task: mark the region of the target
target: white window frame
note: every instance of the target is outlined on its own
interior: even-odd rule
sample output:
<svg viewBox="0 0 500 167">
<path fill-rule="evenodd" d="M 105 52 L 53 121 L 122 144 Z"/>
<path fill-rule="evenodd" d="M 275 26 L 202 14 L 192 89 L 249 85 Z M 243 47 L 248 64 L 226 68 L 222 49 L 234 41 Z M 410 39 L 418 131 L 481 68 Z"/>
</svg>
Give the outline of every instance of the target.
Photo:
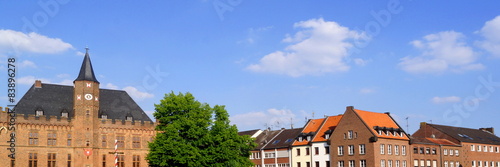
<svg viewBox="0 0 500 167">
<path fill-rule="evenodd" d="M 348 132 L 348 139 L 353 139 L 353 132 L 354 131 L 350 130 Z"/>
<path fill-rule="evenodd" d="M 404 145 L 402 145 L 402 149 L 401 153 L 402 155 L 406 155 L 406 146 Z"/>
<path fill-rule="evenodd" d="M 380 144 L 380 154 L 385 154 L 385 145 L 384 144 Z"/>
<path fill-rule="evenodd" d="M 338 146 L 338 155 L 341 155 L 339 156 L 344 155 L 344 151 L 343 146 Z"/>
<path fill-rule="evenodd" d="M 350 155 L 354 155 L 354 145 L 348 145 L 348 154 Z"/>
<path fill-rule="evenodd" d="M 471 147 L 471 151 L 475 151 L 475 146 L 474 145 L 470 145 Z"/>
<path fill-rule="evenodd" d="M 366 148 L 365 144 L 360 144 L 359 147 L 359 154 L 363 154 L 362 155 L 366 154 Z"/>
<path fill-rule="evenodd" d="M 383 159 L 381 160 L 380 161 L 380 165 L 381 167 L 385 167 L 385 160 Z"/>
<path fill-rule="evenodd" d="M 395 155 L 399 155 L 399 145 L 394 145 L 394 153 Z"/>
<path fill-rule="evenodd" d="M 392 155 L 392 146 L 393 145 L 389 144 L 387 146 L 387 153 L 388 155 Z"/>
</svg>

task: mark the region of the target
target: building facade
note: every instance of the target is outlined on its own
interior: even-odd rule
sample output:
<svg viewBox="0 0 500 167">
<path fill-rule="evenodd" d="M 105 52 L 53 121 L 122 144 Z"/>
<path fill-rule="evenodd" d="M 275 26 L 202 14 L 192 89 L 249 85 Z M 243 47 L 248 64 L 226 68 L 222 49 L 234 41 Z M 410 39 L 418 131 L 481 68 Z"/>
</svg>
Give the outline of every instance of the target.
<svg viewBox="0 0 500 167">
<path fill-rule="evenodd" d="M 87 49 L 78 77 L 74 81 L 74 86 L 68 86 L 43 83 L 37 80 L 34 84 L 20 100 L 15 107 L 15 160 L 8 157 L 11 152 L 4 151 L 12 147 L 9 143 L 1 142 L 0 147 L 0 164 L 9 164 L 21 167 L 50 167 L 59 166 L 70 167 L 74 166 L 83 167 L 110 167 L 115 166 L 115 157 L 119 166 L 145 167 L 149 164 L 144 160 L 148 150 L 148 142 L 153 140 L 155 124 L 125 91 L 117 90 L 101 89 L 94 73 L 89 54 Z M 0 115 L 0 127 L 6 127 L 12 123 L 12 115 L 3 111 Z M 13 131 L 0 132 L 0 140 L 8 141 L 12 138 L 8 135 Z"/>
</svg>

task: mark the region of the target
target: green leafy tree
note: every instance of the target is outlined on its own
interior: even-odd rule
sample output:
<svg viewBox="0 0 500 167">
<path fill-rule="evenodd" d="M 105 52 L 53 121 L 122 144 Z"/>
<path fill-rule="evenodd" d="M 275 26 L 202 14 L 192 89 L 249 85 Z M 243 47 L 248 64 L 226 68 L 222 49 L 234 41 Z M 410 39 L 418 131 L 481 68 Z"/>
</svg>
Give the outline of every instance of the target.
<svg viewBox="0 0 500 167">
<path fill-rule="evenodd" d="M 158 167 L 171 166 L 194 167 L 214 166 L 215 167 L 247 167 L 253 165 L 249 159 L 250 152 L 256 145 L 250 137 L 246 136 L 240 136 L 237 134 L 238 130 L 235 125 L 230 125 L 229 116 L 224 107 L 217 105 L 211 108 L 208 104 L 198 102 L 191 93 L 184 94 L 180 93 L 177 95 L 172 92 L 164 96 L 159 105 L 155 103 L 155 110 L 154 117 L 159 121 L 156 127 L 157 133 L 153 142 L 149 143 L 149 152 L 146 158 L 151 166 Z"/>
</svg>

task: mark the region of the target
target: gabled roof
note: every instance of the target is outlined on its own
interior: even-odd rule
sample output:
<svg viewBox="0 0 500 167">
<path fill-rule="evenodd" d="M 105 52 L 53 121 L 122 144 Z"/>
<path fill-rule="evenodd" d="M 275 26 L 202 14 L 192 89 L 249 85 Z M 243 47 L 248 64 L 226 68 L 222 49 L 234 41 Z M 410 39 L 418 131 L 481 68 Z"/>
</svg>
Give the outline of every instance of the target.
<svg viewBox="0 0 500 167">
<path fill-rule="evenodd" d="M 328 116 L 318 131 L 318 132 L 314 138 L 313 138 L 312 142 L 326 142 L 328 139 L 325 138 L 325 134 L 327 133 L 331 134 L 337 126 L 339 122 L 342 117 L 342 115 L 337 115 L 339 116 Z"/>
<path fill-rule="evenodd" d="M 466 128 L 460 127 L 455 127 L 442 125 L 432 124 L 426 124 L 448 135 L 453 138 L 458 140 L 462 142 L 474 143 L 489 144 L 500 145 L 500 138 L 490 132 L 482 131 L 484 130 Z"/>
<path fill-rule="evenodd" d="M 269 130 L 265 130 L 256 137 L 255 142 L 259 145 L 253 150 L 258 150 L 263 149 L 264 145 L 265 147 L 267 143 L 268 143 L 274 138 L 275 138 L 277 134 L 278 134 L 283 130 L 272 130 L 274 131 Z"/>
<path fill-rule="evenodd" d="M 99 83 L 95 77 L 92 65 L 89 55 L 88 50 L 90 49 L 86 48 L 86 53 L 78 76 L 74 81 L 93 81 Z"/>
<path fill-rule="evenodd" d="M 296 137 L 297 137 L 302 130 L 302 128 L 298 128 L 300 129 L 284 129 L 274 138 L 267 144 L 265 145 L 263 149 L 270 149 L 279 148 L 283 148 L 291 146 Z"/>
<path fill-rule="evenodd" d="M 380 138 L 402 139 L 409 140 L 409 139 L 402 129 L 392 118 L 388 113 L 379 113 L 361 110 L 356 109 L 352 109 L 361 119 L 373 133 L 376 136 Z M 393 132 L 395 131 L 403 133 L 403 135 L 402 136 L 398 135 L 388 134 L 384 133 L 387 131 L 391 131 Z M 380 133 L 379 135 L 377 129 L 383 129 L 384 134 L 383 132 L 380 136 Z"/>
<path fill-rule="evenodd" d="M 293 142 L 293 146 L 306 145 L 310 142 L 312 142 L 306 140 L 306 136 L 311 136 L 311 140 L 312 140 L 317 133 L 322 124 L 325 119 L 326 118 L 322 118 L 318 119 L 310 119 L 306 125 L 305 126 L 303 130 L 300 134 L 303 138 L 303 140 L 301 141 L 296 140 Z"/>
<path fill-rule="evenodd" d="M 35 110 L 42 109 L 45 116 L 61 116 L 61 111 L 66 110 L 70 118 L 74 117 L 73 102 L 73 95 L 74 87 L 70 86 L 42 83 L 42 87 L 38 88 L 33 85 L 22 98 L 18 102 L 15 109 L 17 114 L 28 114 L 35 115 Z M 99 118 L 101 113 L 105 113 L 108 119 L 124 120 L 127 113 L 130 113 L 135 121 L 152 121 L 146 114 L 125 91 L 121 90 L 100 89 L 99 93 L 100 111 Z"/>
</svg>

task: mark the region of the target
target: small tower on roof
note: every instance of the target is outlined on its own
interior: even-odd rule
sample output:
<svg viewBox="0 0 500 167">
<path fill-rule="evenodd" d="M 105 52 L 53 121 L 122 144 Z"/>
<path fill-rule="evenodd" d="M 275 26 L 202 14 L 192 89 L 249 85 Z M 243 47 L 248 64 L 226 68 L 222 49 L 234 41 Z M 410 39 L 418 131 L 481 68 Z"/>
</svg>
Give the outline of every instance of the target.
<svg viewBox="0 0 500 167">
<path fill-rule="evenodd" d="M 94 73 L 91 61 L 88 53 L 89 49 L 90 48 L 86 47 L 86 51 L 85 55 L 84 60 L 82 63 L 82 64 L 78 77 L 73 81 L 92 81 L 98 83 L 99 83 L 96 78 Z"/>
</svg>

